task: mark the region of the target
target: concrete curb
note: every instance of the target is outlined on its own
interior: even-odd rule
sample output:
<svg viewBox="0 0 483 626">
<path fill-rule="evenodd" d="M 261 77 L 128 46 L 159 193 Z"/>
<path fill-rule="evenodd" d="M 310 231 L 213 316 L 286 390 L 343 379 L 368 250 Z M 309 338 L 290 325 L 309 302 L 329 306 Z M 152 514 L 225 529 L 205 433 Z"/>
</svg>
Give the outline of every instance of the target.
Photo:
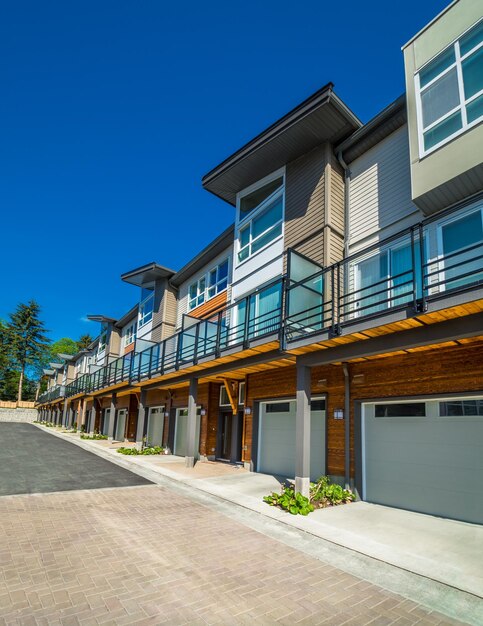
<svg viewBox="0 0 483 626">
<path fill-rule="evenodd" d="M 57 432 L 37 424 L 33 425 L 47 432 L 143 477 L 160 486 L 171 490 L 197 503 L 212 509 L 274 539 L 358 577 L 461 621 L 479 626 L 483 623 L 483 598 L 424 575 L 374 557 L 317 535 L 308 528 L 301 528 L 295 523 L 296 519 L 277 509 L 268 507 L 263 511 L 233 499 L 212 492 L 200 483 L 203 479 L 193 479 L 182 477 L 166 469 L 148 467 L 139 459 L 120 455 L 114 450 L 106 449 L 89 441 L 82 440 L 67 433 Z"/>
</svg>

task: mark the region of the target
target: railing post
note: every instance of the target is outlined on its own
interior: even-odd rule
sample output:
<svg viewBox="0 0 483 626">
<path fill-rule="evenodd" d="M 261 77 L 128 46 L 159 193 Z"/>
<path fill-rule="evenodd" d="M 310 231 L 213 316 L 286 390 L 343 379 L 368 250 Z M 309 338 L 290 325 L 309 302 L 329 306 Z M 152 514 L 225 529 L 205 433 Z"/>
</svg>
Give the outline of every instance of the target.
<svg viewBox="0 0 483 626">
<path fill-rule="evenodd" d="M 421 311 L 423 312 L 427 310 L 425 290 L 425 266 L 424 257 L 425 259 L 424 250 L 424 233 L 423 224 L 419 223 L 418 227 L 419 231 L 419 258 L 421 274 Z M 438 278 L 439 281 L 439 275 Z"/>
<path fill-rule="evenodd" d="M 250 295 L 246 297 L 246 305 L 244 325 L 244 331 L 243 344 L 245 348 L 248 347 L 249 341 L 249 328 L 250 308 L 250 304 L 252 295 Z"/>
<path fill-rule="evenodd" d="M 219 311 L 217 315 L 217 330 L 215 344 L 215 357 L 219 357 L 221 353 L 221 327 L 222 315 L 222 311 Z"/>
<path fill-rule="evenodd" d="M 165 368 L 165 364 L 166 346 L 167 342 L 166 338 L 163 342 L 163 345 L 161 353 L 161 367 L 160 369 L 161 375 L 164 375 Z"/>
<path fill-rule="evenodd" d="M 202 324 L 198 322 L 196 325 L 195 338 L 194 348 L 193 359 L 193 364 L 196 365 L 197 363 L 198 348 L 199 334 L 199 330 L 201 325 Z"/>
</svg>

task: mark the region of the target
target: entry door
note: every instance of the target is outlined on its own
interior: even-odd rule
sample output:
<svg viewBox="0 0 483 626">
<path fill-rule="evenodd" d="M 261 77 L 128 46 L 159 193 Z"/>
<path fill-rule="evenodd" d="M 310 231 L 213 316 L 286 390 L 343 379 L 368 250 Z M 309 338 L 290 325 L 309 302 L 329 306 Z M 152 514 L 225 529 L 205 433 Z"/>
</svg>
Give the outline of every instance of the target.
<svg viewBox="0 0 483 626">
<path fill-rule="evenodd" d="M 125 437 L 126 417 L 127 413 L 127 409 L 120 409 L 118 412 L 116 428 L 116 432 L 114 438 L 118 441 L 124 441 Z"/>
<path fill-rule="evenodd" d="M 164 407 L 151 407 L 149 410 L 147 433 L 147 444 L 151 446 L 163 446 L 164 420 Z"/>
<path fill-rule="evenodd" d="M 243 410 L 234 414 L 230 411 L 223 411 L 220 416 L 220 428 L 219 451 L 218 458 L 235 463 L 241 461 L 242 436 L 243 426 Z"/>
<path fill-rule="evenodd" d="M 102 434 L 104 435 L 108 435 L 109 431 L 110 415 L 110 409 L 104 409 L 104 412 L 102 426 Z"/>
<path fill-rule="evenodd" d="M 188 408 L 183 409 L 177 409 L 176 414 L 174 445 L 173 454 L 179 456 L 186 456 L 186 444 L 188 421 Z M 201 422 L 200 416 L 201 408 L 197 407 L 196 428 L 196 441 L 198 444 L 195 454 L 195 458 L 199 458 L 200 421 Z"/>
</svg>

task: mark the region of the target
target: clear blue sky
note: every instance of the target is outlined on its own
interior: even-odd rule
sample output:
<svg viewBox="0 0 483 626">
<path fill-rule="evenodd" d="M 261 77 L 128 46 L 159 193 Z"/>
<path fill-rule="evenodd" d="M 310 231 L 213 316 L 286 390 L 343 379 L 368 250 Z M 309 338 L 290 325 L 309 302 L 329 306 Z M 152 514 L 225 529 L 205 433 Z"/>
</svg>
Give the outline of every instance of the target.
<svg viewBox="0 0 483 626">
<path fill-rule="evenodd" d="M 139 290 L 120 281 L 119 274 L 153 260 L 177 270 L 234 220 L 234 210 L 201 188 L 201 176 L 211 168 L 328 81 L 333 81 L 337 94 L 365 122 L 404 91 L 402 45 L 450 2 L 437 0 L 393 2 L 253 1 L 182 2 L 103 0 L 28 2 L 3 2 L 0 11 L 0 225 L 0 319 L 22 301 L 37 299 L 52 338 L 98 332 L 97 324 L 82 321 L 89 312 L 120 316 L 136 302 Z"/>
</svg>

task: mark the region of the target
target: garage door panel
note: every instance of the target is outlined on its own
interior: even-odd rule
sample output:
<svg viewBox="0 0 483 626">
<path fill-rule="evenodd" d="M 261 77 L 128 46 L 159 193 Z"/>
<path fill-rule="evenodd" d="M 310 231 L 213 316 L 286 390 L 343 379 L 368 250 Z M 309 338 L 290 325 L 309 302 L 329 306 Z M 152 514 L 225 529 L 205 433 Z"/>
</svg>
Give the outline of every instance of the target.
<svg viewBox="0 0 483 626">
<path fill-rule="evenodd" d="M 483 417 L 426 417 L 408 418 L 402 417 L 376 418 L 370 404 L 364 410 L 363 433 L 364 499 L 373 502 L 483 524 L 483 493 L 481 487 L 483 483 Z M 435 400 L 431 399 L 427 407 L 427 414 L 435 415 Z"/>
<path fill-rule="evenodd" d="M 263 473 L 274 474 L 286 477 L 295 477 L 296 451 L 295 447 L 296 429 L 296 401 L 290 401 L 290 410 L 282 412 L 268 412 L 266 407 L 277 403 L 260 403 L 259 453 L 258 460 L 258 470 Z M 325 411 L 315 410 L 311 412 L 311 478 L 314 480 L 324 474 L 326 468 Z"/>
</svg>

